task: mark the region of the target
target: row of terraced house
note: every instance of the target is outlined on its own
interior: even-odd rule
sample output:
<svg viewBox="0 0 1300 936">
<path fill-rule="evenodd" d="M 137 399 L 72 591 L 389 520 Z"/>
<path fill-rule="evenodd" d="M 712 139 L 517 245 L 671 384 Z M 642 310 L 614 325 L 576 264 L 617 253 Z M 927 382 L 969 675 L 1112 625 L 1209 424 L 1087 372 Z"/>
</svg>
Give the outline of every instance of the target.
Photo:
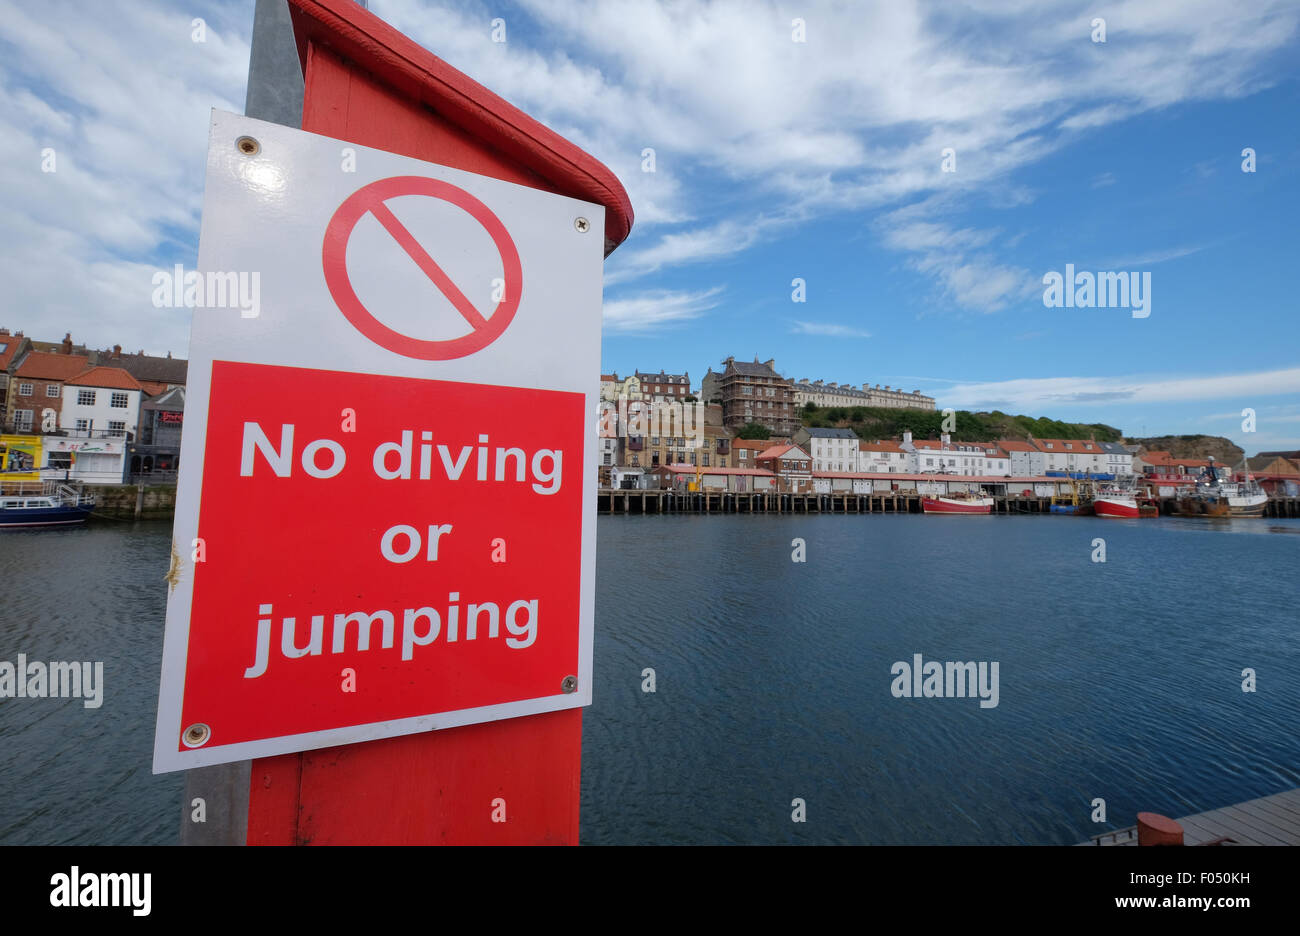
<svg viewBox="0 0 1300 936">
<path fill-rule="evenodd" d="M 0 485 L 38 481 L 78 481 L 89 484 L 118 484 L 134 480 L 174 480 L 178 466 L 184 414 L 187 361 L 169 356 L 123 353 L 120 345 L 101 351 L 74 344 L 70 333 L 59 343 L 31 339 L 21 332 L 0 327 Z"/>
</svg>

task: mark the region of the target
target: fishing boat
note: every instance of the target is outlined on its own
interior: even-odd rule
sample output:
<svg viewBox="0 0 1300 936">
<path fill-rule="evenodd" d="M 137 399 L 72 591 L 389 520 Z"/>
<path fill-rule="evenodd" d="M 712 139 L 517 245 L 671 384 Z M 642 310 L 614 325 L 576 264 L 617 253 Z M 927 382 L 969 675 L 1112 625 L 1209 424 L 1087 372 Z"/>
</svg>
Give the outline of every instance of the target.
<svg viewBox="0 0 1300 936">
<path fill-rule="evenodd" d="M 1194 486 L 1179 492 L 1177 504 L 1179 515 L 1218 518 L 1263 518 L 1268 498 L 1258 483 L 1251 478 L 1247 469 L 1245 480 L 1240 482 L 1220 478 L 1214 464 L 1214 460 L 1211 456 L 1205 472 Z"/>
<path fill-rule="evenodd" d="M 1098 484 L 1095 489 L 1093 504 L 1093 513 L 1098 517 L 1138 518 L 1140 513 L 1135 490 L 1131 487 L 1119 484 Z"/>
<path fill-rule="evenodd" d="M 955 493 L 946 495 L 924 496 L 922 500 L 923 512 L 927 514 L 990 514 L 994 501 L 992 497 L 968 493 Z"/>
<path fill-rule="evenodd" d="M 1089 515 L 1093 513 L 1093 497 L 1091 486 L 1087 481 L 1079 482 L 1072 478 L 1068 478 L 1071 490 L 1069 495 L 1054 495 L 1051 499 L 1049 510 L 1052 514 L 1078 515 Z"/>
<path fill-rule="evenodd" d="M 66 526 L 84 523 L 94 508 L 95 498 L 69 486 L 59 485 L 58 487 L 38 494 L 30 493 L 14 493 L 0 495 L 0 529 L 35 527 Z"/>
</svg>

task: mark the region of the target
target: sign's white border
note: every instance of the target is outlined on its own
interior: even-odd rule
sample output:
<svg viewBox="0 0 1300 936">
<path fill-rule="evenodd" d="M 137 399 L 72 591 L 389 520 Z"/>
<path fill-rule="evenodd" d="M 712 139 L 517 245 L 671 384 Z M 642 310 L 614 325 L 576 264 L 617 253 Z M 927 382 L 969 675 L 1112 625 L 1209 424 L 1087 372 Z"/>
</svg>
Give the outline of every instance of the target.
<svg viewBox="0 0 1300 936">
<path fill-rule="evenodd" d="M 499 215 L 503 198 L 531 224 L 546 222 L 549 230 L 574 229 L 573 218 L 586 217 L 591 233 L 576 247 L 583 272 L 594 261 L 593 276 L 566 276 L 565 289 L 538 290 L 564 296 L 566 309 L 595 310 L 593 328 L 562 336 L 562 349 L 550 359 L 568 362 L 556 369 L 543 353 L 504 374 L 499 366 L 492 380 L 485 379 L 500 351 L 488 348 L 452 362 L 420 362 L 371 345 L 363 361 L 353 353 L 341 358 L 325 343 L 325 353 L 314 356 L 295 345 L 291 354 L 271 341 L 223 341 L 237 326 L 240 310 L 197 310 L 193 320 L 187 391 L 186 427 L 182 440 L 172 550 L 181 557 L 179 580 L 168 596 L 153 765 L 155 774 L 581 707 L 592 703 L 597 453 L 594 423 L 583 434 L 583 456 L 579 461 L 582 491 L 582 538 L 577 691 L 542 697 L 448 712 L 223 745 L 218 730 L 204 747 L 179 750 L 193 583 L 190 545 L 197 536 L 213 360 L 226 360 L 583 393 L 586 415 L 597 411 L 599 379 L 600 268 L 603 263 L 604 210 L 602 206 L 237 115 L 213 111 L 198 265 L 199 272 L 233 269 L 224 259 L 250 231 L 246 215 L 232 232 L 232 204 L 213 192 L 248 171 L 234 143 L 242 136 L 253 136 L 263 147 L 259 157 L 280 170 L 281 178 L 305 180 L 304 185 L 326 182 L 321 219 L 327 219 L 345 196 L 370 181 L 397 175 L 421 175 L 451 182 L 479 198 Z M 338 179 L 339 151 L 350 147 L 368 171 Z M 317 259 L 321 314 L 328 308 L 342 320 L 328 294 Z M 300 248 L 319 256 L 320 238 Z M 260 314 L 273 328 L 275 312 L 264 306 Z M 526 313 L 522 305 L 507 334 Z"/>
</svg>

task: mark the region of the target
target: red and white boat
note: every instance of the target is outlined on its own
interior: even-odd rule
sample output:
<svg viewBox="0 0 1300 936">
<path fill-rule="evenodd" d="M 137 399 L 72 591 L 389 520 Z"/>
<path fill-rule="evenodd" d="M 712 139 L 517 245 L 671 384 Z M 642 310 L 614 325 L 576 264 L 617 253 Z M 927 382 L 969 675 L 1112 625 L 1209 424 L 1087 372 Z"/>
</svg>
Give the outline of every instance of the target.
<svg viewBox="0 0 1300 936">
<path fill-rule="evenodd" d="M 932 497 L 928 496 L 922 498 L 923 512 L 927 514 L 990 514 L 994 501 L 991 497 L 969 494 L 953 494 Z"/>
<path fill-rule="evenodd" d="M 1096 516 L 1128 518 L 1138 518 L 1140 514 L 1135 493 L 1132 489 L 1115 486 L 1099 486 L 1095 493 L 1093 503 L 1093 511 Z"/>
</svg>

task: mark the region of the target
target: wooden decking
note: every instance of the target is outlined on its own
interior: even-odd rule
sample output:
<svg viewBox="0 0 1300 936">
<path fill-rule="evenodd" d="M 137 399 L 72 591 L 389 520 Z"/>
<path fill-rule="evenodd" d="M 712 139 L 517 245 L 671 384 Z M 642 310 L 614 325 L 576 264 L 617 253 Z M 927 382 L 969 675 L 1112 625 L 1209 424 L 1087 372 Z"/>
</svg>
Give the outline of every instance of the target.
<svg viewBox="0 0 1300 936">
<path fill-rule="evenodd" d="M 1177 819 L 1184 830 L 1184 844 L 1189 846 L 1205 844 L 1224 839 L 1220 844 L 1255 845 L 1300 845 L 1300 788 L 1253 800 Z M 1093 837 L 1093 843 L 1107 845 L 1137 845 L 1135 827 Z"/>
</svg>

